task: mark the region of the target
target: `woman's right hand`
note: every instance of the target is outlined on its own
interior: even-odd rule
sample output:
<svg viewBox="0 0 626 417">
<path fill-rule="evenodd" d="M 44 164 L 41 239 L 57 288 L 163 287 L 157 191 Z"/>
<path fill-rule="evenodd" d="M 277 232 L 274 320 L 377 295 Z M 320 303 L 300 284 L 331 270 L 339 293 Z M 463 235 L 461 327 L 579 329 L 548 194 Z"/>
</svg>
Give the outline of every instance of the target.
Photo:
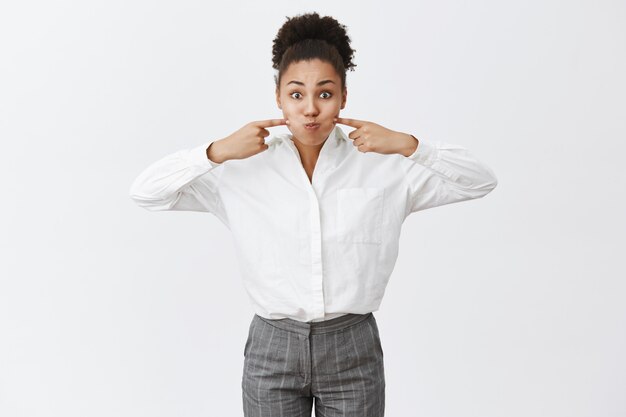
<svg viewBox="0 0 626 417">
<path fill-rule="evenodd" d="M 285 119 L 270 119 L 268 120 L 256 121 L 248 123 L 241 128 L 225 138 L 212 142 L 206 152 L 208 158 L 217 163 L 221 163 L 230 159 L 244 159 L 268 149 L 265 139 L 270 133 L 266 128 L 289 124 Z"/>
</svg>

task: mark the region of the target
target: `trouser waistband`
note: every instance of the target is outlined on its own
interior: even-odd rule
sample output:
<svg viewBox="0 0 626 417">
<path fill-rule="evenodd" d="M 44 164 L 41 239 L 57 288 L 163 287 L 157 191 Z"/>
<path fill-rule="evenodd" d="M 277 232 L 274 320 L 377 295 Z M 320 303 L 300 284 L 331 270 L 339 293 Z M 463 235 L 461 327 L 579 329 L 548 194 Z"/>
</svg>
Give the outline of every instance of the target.
<svg viewBox="0 0 626 417">
<path fill-rule="evenodd" d="M 305 335 L 325 333 L 340 330 L 360 322 L 369 318 L 374 313 L 370 312 L 365 314 L 354 314 L 350 313 L 342 316 L 327 320 L 316 322 L 302 322 L 288 318 L 278 319 L 268 319 L 255 314 L 255 317 L 271 325 L 285 330 L 294 332 Z"/>
</svg>

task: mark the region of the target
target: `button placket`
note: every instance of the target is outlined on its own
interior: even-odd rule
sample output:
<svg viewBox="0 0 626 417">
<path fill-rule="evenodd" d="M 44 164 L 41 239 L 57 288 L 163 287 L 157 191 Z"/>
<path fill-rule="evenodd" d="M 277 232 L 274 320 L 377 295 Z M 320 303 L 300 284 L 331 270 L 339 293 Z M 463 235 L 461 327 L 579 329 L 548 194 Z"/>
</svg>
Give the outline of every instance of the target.
<svg viewBox="0 0 626 417">
<path fill-rule="evenodd" d="M 309 198 L 309 222 L 308 224 L 310 235 L 309 247 L 310 251 L 311 273 L 310 284 L 312 293 L 310 301 L 311 305 L 312 319 L 324 317 L 325 312 L 323 289 L 322 243 L 321 228 L 320 206 L 315 186 L 323 177 L 327 163 L 326 158 L 327 148 L 330 142 L 326 141 L 321 149 L 310 182 L 305 171 L 298 151 L 294 143 L 289 139 L 289 147 L 295 155 L 303 180 L 305 183 Z"/>
</svg>

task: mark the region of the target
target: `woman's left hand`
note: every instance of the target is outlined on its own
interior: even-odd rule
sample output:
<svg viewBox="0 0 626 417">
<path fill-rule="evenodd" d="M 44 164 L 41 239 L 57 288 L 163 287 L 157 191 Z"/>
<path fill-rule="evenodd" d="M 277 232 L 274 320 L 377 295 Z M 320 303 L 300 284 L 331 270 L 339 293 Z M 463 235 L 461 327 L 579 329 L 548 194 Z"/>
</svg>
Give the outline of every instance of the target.
<svg viewBox="0 0 626 417">
<path fill-rule="evenodd" d="M 404 133 L 391 130 L 372 122 L 346 118 L 335 118 L 334 122 L 357 128 L 348 134 L 349 138 L 353 140 L 353 144 L 361 153 L 374 152 L 384 154 L 394 154 L 396 153 L 408 156 L 416 151 L 419 141 L 414 136 Z"/>
</svg>

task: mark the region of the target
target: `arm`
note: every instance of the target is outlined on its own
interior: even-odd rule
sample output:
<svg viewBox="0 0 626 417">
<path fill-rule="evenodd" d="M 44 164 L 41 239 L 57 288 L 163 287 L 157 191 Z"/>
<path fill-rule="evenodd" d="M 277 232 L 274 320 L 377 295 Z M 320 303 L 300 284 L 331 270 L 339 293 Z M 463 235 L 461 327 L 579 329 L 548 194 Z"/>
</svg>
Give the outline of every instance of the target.
<svg viewBox="0 0 626 417">
<path fill-rule="evenodd" d="M 492 170 L 485 164 L 472 155 L 468 150 L 460 146 L 441 142 L 431 142 L 419 140 L 412 135 L 388 129 L 376 123 L 356 119 L 335 117 L 334 122 L 357 128 L 348 135 L 360 152 L 377 152 L 383 154 L 400 154 L 410 162 L 406 166 L 405 179 L 408 193 L 406 214 L 429 208 L 485 196 L 497 186 L 497 180 Z"/>
<path fill-rule="evenodd" d="M 270 119 L 250 122 L 225 138 L 208 142 L 194 148 L 181 150 L 155 162 L 140 173 L 131 186 L 129 195 L 138 205 L 152 211 L 165 210 L 182 210 L 212 212 L 227 225 L 227 217 L 218 192 L 219 180 L 223 170 L 216 170 L 226 161 L 232 159 L 243 159 L 267 150 L 269 145 L 265 143 L 265 137 L 269 135 L 268 128 L 286 124 L 286 119 Z"/>
<path fill-rule="evenodd" d="M 497 184 L 497 179 L 491 168 L 477 158 L 462 146 L 435 141 L 429 141 L 419 140 L 411 135 L 417 143 L 417 148 L 411 147 L 403 155 L 411 161 L 406 177 L 409 193 L 409 204 L 407 208 L 407 215 L 417 211 L 452 203 L 483 197 L 493 190 Z"/>
<path fill-rule="evenodd" d="M 216 141 L 212 140 L 201 145 L 188 149 L 181 150 L 157 160 L 142 171 L 133 182 L 129 191 L 131 199 L 139 206 L 151 211 L 173 210 L 210 212 L 216 214 L 222 213 L 218 192 L 218 184 L 219 176 L 213 171 L 222 165 L 223 160 L 213 155 L 215 146 L 210 146 Z"/>
</svg>

